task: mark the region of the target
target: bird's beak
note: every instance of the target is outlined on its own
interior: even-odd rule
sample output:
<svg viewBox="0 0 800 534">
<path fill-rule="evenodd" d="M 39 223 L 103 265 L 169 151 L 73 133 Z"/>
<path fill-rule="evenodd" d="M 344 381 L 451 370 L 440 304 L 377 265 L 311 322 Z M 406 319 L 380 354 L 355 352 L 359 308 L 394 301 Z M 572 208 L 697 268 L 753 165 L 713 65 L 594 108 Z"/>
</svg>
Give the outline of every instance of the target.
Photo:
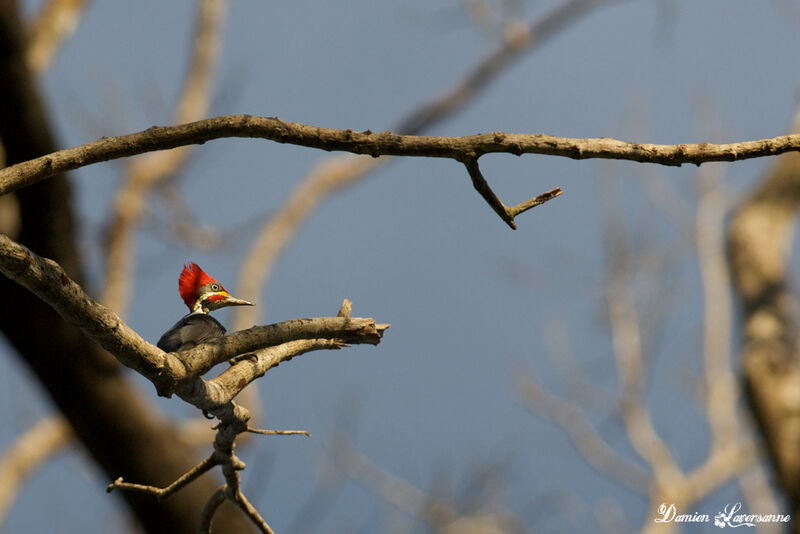
<svg viewBox="0 0 800 534">
<path fill-rule="evenodd" d="M 248 301 L 234 297 L 226 291 L 221 291 L 211 295 L 210 297 L 205 300 L 205 307 L 210 310 L 215 310 L 223 307 L 232 306 L 253 306 L 254 304 Z"/>
<path fill-rule="evenodd" d="M 254 304 L 248 301 L 241 299 L 228 295 L 224 302 L 228 306 L 253 306 Z"/>
</svg>

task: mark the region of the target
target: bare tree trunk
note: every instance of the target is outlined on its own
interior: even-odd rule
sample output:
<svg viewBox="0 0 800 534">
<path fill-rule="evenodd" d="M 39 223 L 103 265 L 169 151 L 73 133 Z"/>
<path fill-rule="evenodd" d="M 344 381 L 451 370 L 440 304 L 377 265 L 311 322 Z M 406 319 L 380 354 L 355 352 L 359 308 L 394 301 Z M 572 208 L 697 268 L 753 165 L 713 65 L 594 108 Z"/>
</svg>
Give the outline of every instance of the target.
<svg viewBox="0 0 800 534">
<path fill-rule="evenodd" d="M 30 293 L 4 277 L 0 277 L 0 293 L 4 301 L 0 309 L 0 329 L 35 373 L 72 426 L 77 436 L 111 481 L 120 476 L 132 481 L 165 486 L 195 464 L 195 453 L 183 443 L 173 427 L 123 375 L 119 364 L 78 329 L 64 322 L 52 309 Z M 0 0 L 0 105 L 0 134 L 8 165 L 52 152 L 56 148 L 38 92 L 25 63 L 23 33 L 15 0 Z M 76 249 L 70 185 L 66 176 L 60 175 L 18 191 L 21 225 L 19 240 L 38 254 L 57 260 L 76 282 L 82 283 L 81 260 Z M 120 491 L 147 532 L 196 532 L 202 508 L 215 487 L 214 480 L 207 479 L 189 486 L 163 502 L 134 493 Z M 231 506 L 215 515 L 215 532 L 250 532 L 249 523 Z"/>
<path fill-rule="evenodd" d="M 797 352 L 797 300 L 788 287 L 787 271 L 797 209 L 800 205 L 800 154 L 788 154 L 780 157 L 776 165 L 751 195 L 743 202 L 730 221 L 728 238 L 731 272 L 743 309 L 743 376 L 749 401 L 780 485 L 791 507 L 794 532 L 800 532 L 800 365 Z"/>
</svg>

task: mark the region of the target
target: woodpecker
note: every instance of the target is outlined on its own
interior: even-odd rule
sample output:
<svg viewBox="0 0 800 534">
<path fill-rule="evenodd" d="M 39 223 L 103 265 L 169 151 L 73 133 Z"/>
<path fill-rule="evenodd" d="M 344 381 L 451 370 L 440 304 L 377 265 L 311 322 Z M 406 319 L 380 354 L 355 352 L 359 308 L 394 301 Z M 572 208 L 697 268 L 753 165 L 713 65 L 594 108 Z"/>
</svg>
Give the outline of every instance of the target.
<svg viewBox="0 0 800 534">
<path fill-rule="evenodd" d="M 167 352 L 173 352 L 187 350 L 197 345 L 225 334 L 226 330 L 219 321 L 209 315 L 209 312 L 227 306 L 252 306 L 250 302 L 236 298 L 229 294 L 220 283 L 202 270 L 197 264 L 190 262 L 183 269 L 179 277 L 179 294 L 190 310 L 189 314 L 185 316 L 166 332 L 162 335 L 157 344 L 159 348 Z"/>
</svg>

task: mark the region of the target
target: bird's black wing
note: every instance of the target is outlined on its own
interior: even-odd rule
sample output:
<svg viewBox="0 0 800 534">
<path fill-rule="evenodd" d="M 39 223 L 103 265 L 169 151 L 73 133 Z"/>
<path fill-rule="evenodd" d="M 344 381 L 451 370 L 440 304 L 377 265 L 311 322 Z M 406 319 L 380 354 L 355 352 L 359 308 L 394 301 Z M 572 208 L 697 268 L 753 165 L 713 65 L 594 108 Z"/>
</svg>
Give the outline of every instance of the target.
<svg viewBox="0 0 800 534">
<path fill-rule="evenodd" d="M 173 352 L 187 350 L 195 346 L 225 334 L 226 330 L 218 320 L 208 314 L 200 313 L 192 313 L 184 317 L 179 321 L 170 329 L 162 335 L 157 344 L 159 348 L 167 352 Z"/>
</svg>

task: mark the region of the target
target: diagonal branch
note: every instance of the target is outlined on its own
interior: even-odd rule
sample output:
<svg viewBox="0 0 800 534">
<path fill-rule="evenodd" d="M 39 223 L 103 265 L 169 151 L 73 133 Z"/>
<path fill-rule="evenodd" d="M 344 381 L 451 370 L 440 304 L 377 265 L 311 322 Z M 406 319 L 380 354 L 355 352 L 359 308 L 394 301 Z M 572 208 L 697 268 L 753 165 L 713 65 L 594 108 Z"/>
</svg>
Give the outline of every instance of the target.
<svg viewBox="0 0 800 534">
<path fill-rule="evenodd" d="M 38 422 L 15 441 L 13 445 L 3 452 L 0 458 L 0 525 L 5 517 L 14 498 L 19 492 L 23 483 L 30 475 L 34 471 L 57 452 L 65 448 L 72 440 L 72 430 L 67 421 L 60 417 L 50 416 Z"/>
<path fill-rule="evenodd" d="M 389 328 L 389 324 L 377 324 L 370 318 L 335 317 L 291 320 L 238 332 L 180 353 L 166 353 L 144 340 L 111 310 L 90 298 L 77 283 L 70 279 L 61 267 L 53 261 L 39 256 L 0 233 L 0 272 L 37 295 L 48 304 L 67 321 L 83 329 L 86 334 L 115 356 L 120 362 L 138 372 L 153 383 L 160 395 L 170 396 L 179 382 L 203 374 L 215 365 L 240 354 L 299 339 L 332 338 L 355 344 L 366 343 L 376 345 L 380 342 L 384 331 Z"/>
<path fill-rule="evenodd" d="M 206 380 L 200 377 L 204 370 L 193 371 L 194 379 L 181 382 L 175 389 L 175 393 L 185 401 L 210 414 L 219 417 L 225 414 L 226 408 L 237 395 L 256 379 L 264 375 L 266 371 L 283 361 L 287 361 L 298 355 L 317 350 L 338 349 L 342 347 L 342 343 L 335 339 L 299 339 L 239 356 L 242 359 L 211 380 Z"/>
<path fill-rule="evenodd" d="M 71 36 L 79 23 L 88 2 L 87 0 L 48 0 L 40 9 L 29 27 L 28 46 L 26 53 L 27 62 L 31 71 L 37 74 L 44 72 L 50 65 L 53 58 L 64 40 Z"/>
<path fill-rule="evenodd" d="M 344 475 L 370 491 L 399 510 L 426 523 L 438 531 L 458 517 L 458 513 L 449 502 L 428 495 L 402 478 L 389 473 L 379 467 L 353 445 L 347 436 L 340 434 L 333 447 L 332 454 L 335 464 Z"/>
<path fill-rule="evenodd" d="M 174 355 L 165 353 L 144 340 L 112 311 L 90 298 L 76 282 L 72 280 L 56 262 L 39 256 L 0 233 L 0 272 L 35 294 L 47 303 L 66 321 L 83 329 L 86 334 L 115 356 L 121 363 L 145 376 L 159 388 L 166 378 L 185 375 L 185 367 Z"/>
<path fill-rule="evenodd" d="M 259 529 L 263 534 L 274 534 L 274 532 L 251 503 L 249 501 L 242 491 L 237 491 L 234 497 L 234 502 L 245 514 Z"/>
<path fill-rule="evenodd" d="M 639 320 L 635 307 L 633 290 L 624 279 L 624 273 L 621 266 L 614 266 L 612 270 L 606 297 L 617 371 L 621 392 L 621 412 L 628 438 L 635 451 L 651 468 L 658 484 L 664 487 L 672 487 L 682 483 L 684 479 L 684 475 L 665 442 L 656 431 L 651 416 L 646 409 L 644 398 L 644 358 Z"/>
<path fill-rule="evenodd" d="M 212 454 L 203 460 L 168 486 L 164 488 L 160 488 L 153 486 L 124 482 L 122 477 L 118 478 L 110 484 L 105 490 L 109 493 L 115 489 L 121 489 L 154 495 L 160 499 L 167 497 L 184 487 L 207 472 L 219 463 Z"/>
<path fill-rule="evenodd" d="M 582 139 L 558 137 L 544 134 L 522 134 L 499 132 L 460 137 L 400 135 L 389 132 L 377 133 L 325 128 L 284 121 L 274 117 L 260 117 L 248 115 L 231 115 L 212 118 L 175 126 L 155 126 L 141 132 L 102 139 L 75 147 L 58 151 L 0 170 L 0 194 L 8 193 L 58 173 L 105 161 L 226 138 L 257 138 L 330 151 L 343 151 L 377 157 L 383 155 L 447 158 L 462 161 L 468 157 L 478 158 L 489 153 L 540 154 L 581 159 L 615 159 L 675 166 L 687 163 L 698 164 L 714 161 L 735 161 L 800 151 L 800 134 L 785 135 L 767 139 L 726 144 L 706 143 L 670 145 L 631 143 L 609 138 L 590 138 Z"/>
<path fill-rule="evenodd" d="M 214 387 L 218 387 L 223 394 L 219 399 L 220 403 L 228 402 L 241 392 L 251 382 L 262 376 L 270 369 L 301 354 L 317 350 L 339 350 L 345 345 L 337 339 L 300 339 L 259 350 L 253 353 L 240 356 L 241 360 L 224 371 L 218 376 L 208 381 Z"/>
<path fill-rule="evenodd" d="M 619 0 L 567 0 L 540 18 L 529 23 L 520 23 L 506 33 L 503 43 L 481 60 L 455 85 L 414 110 L 398 127 L 400 133 L 416 133 L 443 119 L 451 116 L 460 110 L 510 66 L 525 53 L 540 46 L 564 29 L 568 24 L 576 22 L 596 8 L 614 3 Z"/>
<path fill-rule="evenodd" d="M 566 400 L 556 397 L 540 387 L 532 377 L 518 380 L 516 386 L 521 398 L 529 409 L 553 421 L 566 432 L 572 443 L 590 465 L 600 472 L 612 477 L 621 484 L 642 494 L 646 494 L 650 483 L 650 474 L 639 465 L 619 455 L 597 431 L 580 408 Z"/>
</svg>

